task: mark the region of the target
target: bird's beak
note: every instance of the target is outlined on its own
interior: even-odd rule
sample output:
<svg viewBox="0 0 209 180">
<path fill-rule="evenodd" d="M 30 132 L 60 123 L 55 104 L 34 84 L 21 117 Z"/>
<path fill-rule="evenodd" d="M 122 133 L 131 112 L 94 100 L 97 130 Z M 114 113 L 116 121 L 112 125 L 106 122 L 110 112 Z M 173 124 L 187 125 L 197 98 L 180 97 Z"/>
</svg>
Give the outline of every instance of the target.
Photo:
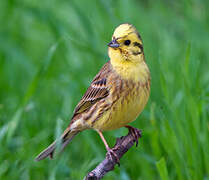
<svg viewBox="0 0 209 180">
<path fill-rule="evenodd" d="M 116 39 L 114 39 L 107 45 L 110 47 L 114 48 L 118 48 L 120 46 Z"/>
</svg>

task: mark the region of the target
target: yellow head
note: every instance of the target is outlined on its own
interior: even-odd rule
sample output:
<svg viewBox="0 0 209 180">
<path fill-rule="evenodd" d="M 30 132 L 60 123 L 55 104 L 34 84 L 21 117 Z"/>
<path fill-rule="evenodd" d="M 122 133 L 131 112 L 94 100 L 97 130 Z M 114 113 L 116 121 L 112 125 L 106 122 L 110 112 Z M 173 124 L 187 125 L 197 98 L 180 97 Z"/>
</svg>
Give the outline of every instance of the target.
<svg viewBox="0 0 209 180">
<path fill-rule="evenodd" d="M 118 63 L 127 62 L 127 61 L 135 63 L 139 62 L 144 61 L 144 56 L 143 49 L 142 40 L 139 34 L 134 26 L 130 24 L 121 24 L 116 28 L 112 37 L 112 41 L 107 45 L 109 46 L 108 51 L 109 56 L 112 61 L 117 61 Z"/>
</svg>

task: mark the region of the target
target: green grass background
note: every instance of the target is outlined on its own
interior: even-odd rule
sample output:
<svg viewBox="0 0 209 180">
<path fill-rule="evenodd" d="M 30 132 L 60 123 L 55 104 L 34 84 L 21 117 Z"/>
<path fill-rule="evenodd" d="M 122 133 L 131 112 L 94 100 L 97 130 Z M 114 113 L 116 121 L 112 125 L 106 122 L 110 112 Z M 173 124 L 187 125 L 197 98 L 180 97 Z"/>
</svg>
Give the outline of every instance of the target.
<svg viewBox="0 0 209 180">
<path fill-rule="evenodd" d="M 138 148 L 133 147 L 121 160 L 121 167 L 108 174 L 104 179 L 109 180 L 143 180 L 158 179 L 167 180 L 171 179 L 188 180 L 209 180 L 209 49 L 209 1 L 203 0 L 161 0 L 157 1 L 145 0 L 97 0 L 93 1 L 79 0 L 1 0 L 0 5 L 0 180 L 20 179 L 24 180 L 31 179 L 51 179 L 81 179 L 103 159 L 106 152 L 103 144 L 96 132 L 92 131 L 86 131 L 79 134 L 60 156 L 53 161 L 47 160 L 39 162 L 34 162 L 35 156 L 48 145 L 65 129 L 68 124 L 74 108 L 94 76 L 103 64 L 108 61 L 107 46 L 115 27 L 124 22 L 128 22 L 135 25 L 143 38 L 146 60 L 150 68 L 152 77 L 151 94 L 148 105 L 138 119 L 132 125 L 143 130 L 143 137 L 140 141 Z M 103 133 L 112 147 L 116 138 L 127 133 L 127 129 L 123 128 L 119 130 Z"/>
</svg>

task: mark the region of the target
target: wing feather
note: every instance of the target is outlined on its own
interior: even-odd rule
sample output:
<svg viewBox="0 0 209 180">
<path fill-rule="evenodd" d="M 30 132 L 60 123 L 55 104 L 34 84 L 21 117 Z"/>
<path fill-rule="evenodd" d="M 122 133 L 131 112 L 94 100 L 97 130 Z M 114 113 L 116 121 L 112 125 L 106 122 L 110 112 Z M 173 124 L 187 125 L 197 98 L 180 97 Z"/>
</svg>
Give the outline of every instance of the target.
<svg viewBox="0 0 209 180">
<path fill-rule="evenodd" d="M 96 76 L 89 87 L 84 95 L 76 107 L 74 111 L 74 114 L 72 118 L 81 113 L 88 110 L 89 109 L 97 102 L 102 99 L 108 96 L 109 94 L 109 92 L 107 84 L 107 79 L 110 69 L 110 62 L 106 63 L 100 71 Z"/>
</svg>

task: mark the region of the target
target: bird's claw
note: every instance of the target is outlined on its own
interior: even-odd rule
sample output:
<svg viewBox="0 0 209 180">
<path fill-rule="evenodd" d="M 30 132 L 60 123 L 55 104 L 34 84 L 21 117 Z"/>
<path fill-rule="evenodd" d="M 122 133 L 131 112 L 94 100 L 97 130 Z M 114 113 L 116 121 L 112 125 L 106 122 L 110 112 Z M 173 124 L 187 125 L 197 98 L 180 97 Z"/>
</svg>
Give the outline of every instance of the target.
<svg viewBox="0 0 209 180">
<path fill-rule="evenodd" d="M 110 157 L 110 159 L 113 163 L 115 159 L 117 161 L 115 162 L 119 165 L 117 166 L 120 166 L 120 161 L 117 154 L 113 151 L 116 149 L 112 148 L 113 149 L 109 148 L 107 150 L 107 155 L 109 159 Z"/>
<path fill-rule="evenodd" d="M 134 137 L 134 141 L 136 142 L 136 148 L 138 145 L 138 139 L 141 138 L 141 130 L 138 129 L 131 126 L 124 126 L 129 129 L 129 133 Z"/>
</svg>

